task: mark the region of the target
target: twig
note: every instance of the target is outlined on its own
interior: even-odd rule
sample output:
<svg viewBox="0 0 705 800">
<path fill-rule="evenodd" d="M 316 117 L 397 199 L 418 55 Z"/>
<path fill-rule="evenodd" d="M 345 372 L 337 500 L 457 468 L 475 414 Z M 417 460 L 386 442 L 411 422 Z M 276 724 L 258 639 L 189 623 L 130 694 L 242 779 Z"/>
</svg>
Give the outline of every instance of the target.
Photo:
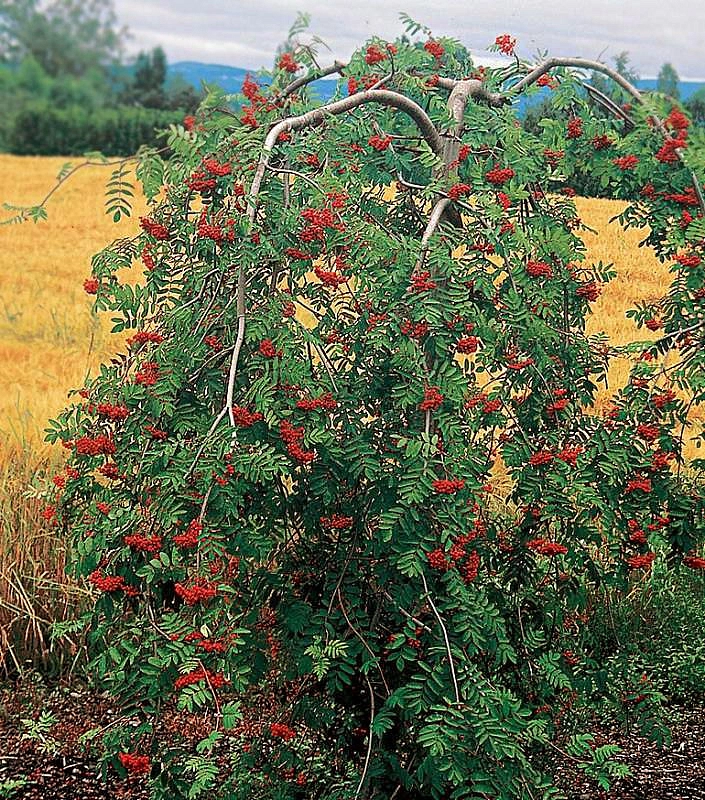
<svg viewBox="0 0 705 800">
<path fill-rule="evenodd" d="M 367 684 L 370 696 L 370 721 L 368 733 L 368 742 L 366 755 L 363 769 L 359 784 L 355 793 L 355 800 L 359 797 L 363 786 L 366 779 L 370 761 L 372 748 L 372 727 L 375 715 L 375 699 L 373 690 L 370 681 L 365 674 L 365 680 Z"/>
<path fill-rule="evenodd" d="M 456 702 L 459 706 L 461 703 L 461 698 L 453 660 L 452 652 L 447 630 L 438 610 L 433 602 L 425 576 L 421 571 L 421 578 L 425 592 L 425 597 L 428 601 L 442 631 L 449 660 L 449 666 L 453 683 Z"/>
<path fill-rule="evenodd" d="M 308 75 L 302 76 L 294 80 L 285 87 L 281 94 L 281 98 L 285 99 L 290 96 L 294 92 L 310 83 L 335 73 L 340 73 L 341 75 L 347 64 L 337 60 L 333 64 L 325 68 L 320 68 L 309 73 Z"/>
</svg>

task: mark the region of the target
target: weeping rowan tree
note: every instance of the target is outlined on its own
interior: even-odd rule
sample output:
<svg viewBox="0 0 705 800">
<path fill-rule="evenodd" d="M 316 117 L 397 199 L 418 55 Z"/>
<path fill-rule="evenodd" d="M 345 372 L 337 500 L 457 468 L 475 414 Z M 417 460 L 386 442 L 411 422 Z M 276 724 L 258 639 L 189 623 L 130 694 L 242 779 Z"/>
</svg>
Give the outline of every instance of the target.
<svg viewBox="0 0 705 800">
<path fill-rule="evenodd" d="M 645 726 L 655 728 L 659 695 L 628 662 L 612 672 L 597 660 L 586 624 L 605 587 L 619 591 L 646 577 L 656 557 L 683 571 L 705 568 L 698 550 L 704 526 L 699 464 L 684 465 L 681 454 L 690 409 L 704 398 L 705 224 L 699 172 L 704 158 L 689 138 L 689 119 L 662 98 L 646 98 L 607 66 L 579 59 L 554 58 L 535 66 L 516 59 L 505 69 L 477 69 L 455 55 L 460 47 L 408 20 L 407 36 L 393 44 L 373 38 L 346 63 L 319 70 L 305 49 L 283 54 L 268 89 L 248 78 L 238 113 L 215 95 L 169 136 L 170 160 L 148 149 L 138 156 L 137 172 L 151 207 L 136 238 L 119 240 L 95 256 L 86 288 L 121 330 L 129 329 L 128 348 L 88 382 L 50 431 L 71 454 L 49 515 L 74 543 L 76 568 L 97 590 L 88 625 L 95 678 L 119 698 L 126 716 L 103 732 L 109 769 L 150 779 L 154 797 L 291 798 L 554 798 L 550 765 L 569 759 L 603 782 L 621 771 L 611 747 L 599 747 L 578 721 L 599 698 L 614 698 Z M 603 335 L 586 335 L 586 319 L 613 267 L 587 259 L 570 183 L 587 170 L 617 197 L 633 199 L 619 221 L 647 230 L 646 242 L 673 268 L 674 282 L 664 299 L 631 314 L 658 337 L 615 350 Z M 515 99 L 545 86 L 565 122 L 546 121 L 538 138 L 518 126 Z M 632 358 L 631 376 L 606 414 L 595 413 L 596 387 L 615 357 Z M 634 98 L 621 107 L 583 83 L 584 69 L 600 71 Z M 310 82 L 340 72 L 339 95 L 324 106 L 311 99 Z M 142 284 L 121 284 L 116 274 L 139 258 L 145 269 Z M 512 54 L 514 41 L 502 35 L 495 48 Z"/>
</svg>

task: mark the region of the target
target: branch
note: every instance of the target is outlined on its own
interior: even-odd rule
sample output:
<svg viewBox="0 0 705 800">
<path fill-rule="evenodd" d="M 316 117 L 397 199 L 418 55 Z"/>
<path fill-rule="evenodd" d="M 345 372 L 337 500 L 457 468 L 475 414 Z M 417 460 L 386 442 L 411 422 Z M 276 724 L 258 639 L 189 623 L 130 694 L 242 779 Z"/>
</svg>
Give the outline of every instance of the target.
<svg viewBox="0 0 705 800">
<path fill-rule="evenodd" d="M 451 202 L 450 197 L 441 197 L 436 203 L 434 207 L 421 240 L 421 247 L 413 275 L 422 270 L 423 268 L 430 244 L 430 240 L 436 229 L 447 207 Z"/>
<path fill-rule="evenodd" d="M 572 67 L 600 72 L 604 74 L 616 83 L 640 105 L 645 103 L 643 95 L 637 88 L 614 69 L 600 62 L 587 59 L 575 58 L 556 57 L 550 58 L 538 65 L 509 89 L 509 96 L 513 96 L 521 93 L 551 69 L 557 67 Z M 695 173 L 687 167 L 682 149 L 676 149 L 676 153 L 681 163 L 689 169 L 693 186 L 697 196 L 701 212 L 705 215 L 705 198 L 699 181 Z M 670 138 L 670 133 L 660 118 L 651 115 L 657 127 L 664 137 Z"/>
<path fill-rule="evenodd" d="M 358 798 L 366 779 L 371 756 L 372 744 L 372 726 L 375 716 L 375 699 L 373 690 L 370 681 L 365 674 L 365 680 L 367 684 L 370 697 L 370 724 L 368 732 L 368 745 L 363 769 L 359 784 L 355 793 L 354 800 Z"/>
<path fill-rule="evenodd" d="M 554 57 L 546 60 L 537 66 L 509 89 L 509 97 L 519 94 L 534 83 L 543 75 L 552 69 L 558 67 L 571 67 L 600 72 L 604 74 L 614 81 L 639 103 L 643 104 L 644 100 L 640 91 L 616 70 L 600 62 L 587 59 L 579 58 Z"/>
<path fill-rule="evenodd" d="M 336 60 L 333 64 L 325 68 L 315 70 L 307 75 L 297 78 L 285 87 L 281 94 L 282 100 L 288 97 L 293 93 L 304 86 L 319 79 L 338 72 L 342 75 L 342 71 L 348 65 L 340 61 Z"/>
<path fill-rule="evenodd" d="M 248 214 L 252 223 L 256 213 L 257 199 L 268 162 L 280 133 L 287 131 L 294 131 L 317 126 L 325 122 L 327 117 L 340 115 L 366 103 L 375 102 L 395 108 L 409 115 L 419 128 L 434 153 L 441 158 L 443 154 L 443 141 L 431 119 L 417 103 L 395 91 L 378 89 L 371 89 L 325 105 L 298 116 L 289 117 L 274 125 L 266 137 L 258 166 L 248 195 Z"/>
<path fill-rule="evenodd" d="M 455 113 L 456 104 L 462 103 L 462 108 L 460 115 L 461 121 L 465 106 L 470 98 L 476 101 L 482 101 L 493 107 L 502 107 L 511 103 L 511 99 L 505 95 L 497 92 L 489 92 L 485 87 L 482 81 L 475 79 L 458 80 L 444 77 L 439 77 L 437 85 L 452 92 L 448 105 L 457 123 L 458 119 Z"/>
<path fill-rule="evenodd" d="M 438 610 L 432 600 L 425 576 L 422 571 L 420 576 L 424 586 L 425 596 L 441 628 L 447 651 L 449 662 L 449 666 L 454 688 L 456 702 L 459 706 L 461 703 L 460 693 L 454 666 L 453 658 L 447 630 Z"/>
</svg>

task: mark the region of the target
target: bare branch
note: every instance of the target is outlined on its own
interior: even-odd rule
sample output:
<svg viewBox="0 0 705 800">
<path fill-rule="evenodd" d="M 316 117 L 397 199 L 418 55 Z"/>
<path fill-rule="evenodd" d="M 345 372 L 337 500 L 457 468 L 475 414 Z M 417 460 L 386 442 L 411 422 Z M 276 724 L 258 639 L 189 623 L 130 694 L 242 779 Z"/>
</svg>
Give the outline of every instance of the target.
<svg viewBox="0 0 705 800">
<path fill-rule="evenodd" d="M 447 651 L 451 676 L 453 683 L 456 702 L 459 706 L 461 703 L 461 699 L 454 664 L 448 633 L 446 627 L 438 610 L 432 600 L 425 576 L 422 571 L 421 578 L 425 592 L 425 598 L 428 602 L 441 628 Z"/>
<path fill-rule="evenodd" d="M 315 70 L 307 75 L 299 77 L 286 86 L 282 92 L 281 97 L 286 98 L 299 89 L 319 79 L 335 73 L 340 73 L 341 75 L 347 64 L 337 60 L 333 64 L 325 68 Z"/>
<path fill-rule="evenodd" d="M 451 111 L 457 124 L 458 118 L 454 110 L 457 106 L 460 110 L 460 121 L 469 99 L 485 102 L 492 107 L 502 107 L 511 103 L 511 99 L 505 95 L 497 92 L 489 92 L 485 87 L 482 81 L 475 79 L 458 80 L 445 77 L 439 77 L 438 86 L 451 91 L 451 97 L 448 102 Z"/>
<path fill-rule="evenodd" d="M 446 209 L 451 202 L 451 199 L 447 197 L 441 197 L 436 203 L 432 211 L 421 241 L 421 247 L 414 271 L 415 274 L 422 270 L 424 265 L 429 248 L 430 240 L 436 229 Z"/>
<path fill-rule="evenodd" d="M 559 67 L 571 67 L 600 72 L 607 76 L 622 88 L 639 103 L 643 103 L 644 99 L 640 91 L 616 70 L 600 62 L 581 58 L 554 57 L 546 60 L 535 67 L 519 81 L 509 88 L 509 97 L 519 94 L 552 69 Z"/>
</svg>

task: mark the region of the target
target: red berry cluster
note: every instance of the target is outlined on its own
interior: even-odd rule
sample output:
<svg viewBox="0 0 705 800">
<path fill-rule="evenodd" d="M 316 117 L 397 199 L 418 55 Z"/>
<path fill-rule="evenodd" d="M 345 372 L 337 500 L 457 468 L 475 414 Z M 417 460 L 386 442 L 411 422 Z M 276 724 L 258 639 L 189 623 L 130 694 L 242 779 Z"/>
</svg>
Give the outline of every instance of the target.
<svg viewBox="0 0 705 800">
<path fill-rule="evenodd" d="M 257 422 L 261 421 L 263 417 L 262 413 L 258 412 L 252 412 L 245 407 L 233 406 L 232 410 L 233 416 L 236 426 L 244 428 L 250 427 Z"/>
<path fill-rule="evenodd" d="M 298 71 L 300 64 L 295 59 L 292 53 L 287 52 L 280 57 L 277 64 L 277 68 L 292 74 Z"/>
<path fill-rule="evenodd" d="M 222 674 L 212 672 L 204 667 L 199 667 L 177 678 L 174 684 L 175 689 L 179 690 L 185 687 L 199 683 L 204 682 L 208 683 L 211 688 L 216 689 L 221 688 L 228 682 Z"/>
<path fill-rule="evenodd" d="M 606 149 L 612 146 L 614 142 L 610 137 L 604 134 L 596 135 L 592 138 L 592 145 L 595 150 L 601 150 Z"/>
<path fill-rule="evenodd" d="M 555 167 L 565 154 L 564 150 L 560 150 L 544 149 L 543 153 L 546 160 L 550 165 Z"/>
<path fill-rule="evenodd" d="M 223 344 L 217 336 L 213 335 L 209 335 L 205 337 L 204 341 L 206 345 L 216 352 L 220 352 L 223 348 Z"/>
<path fill-rule="evenodd" d="M 334 289 L 345 283 L 349 280 L 349 276 L 345 275 L 333 270 L 327 270 L 317 264 L 314 268 L 314 272 L 322 284 L 334 288 Z"/>
<path fill-rule="evenodd" d="M 474 336 L 466 336 L 468 337 L 463 337 L 456 342 L 456 351 L 461 354 L 471 354 L 476 352 L 480 341 L 478 337 Z"/>
<path fill-rule="evenodd" d="M 411 338 L 420 339 L 424 337 L 429 332 L 429 324 L 426 322 L 411 322 L 410 320 L 406 320 L 401 323 L 400 330 L 402 334 L 410 336 Z"/>
<path fill-rule="evenodd" d="M 121 476 L 118 467 L 115 463 L 111 462 L 107 462 L 98 468 L 98 471 L 107 478 L 113 480 L 118 480 Z"/>
<path fill-rule="evenodd" d="M 304 436 L 304 431 L 303 427 L 294 427 L 286 420 L 281 420 L 279 427 L 280 435 L 287 447 L 287 451 L 293 458 L 301 463 L 309 463 L 313 461 L 315 457 L 315 452 L 305 450 L 300 446 Z"/>
<path fill-rule="evenodd" d="M 296 737 L 296 731 L 285 724 L 281 723 L 272 723 L 269 730 L 270 734 L 273 738 L 279 738 L 285 741 L 290 741 Z"/>
<path fill-rule="evenodd" d="M 650 569 L 656 557 L 655 552 L 646 552 L 648 553 L 634 555 L 624 558 L 629 568 L 630 569 Z"/>
<path fill-rule="evenodd" d="M 576 295 L 592 302 L 596 301 L 599 297 L 601 295 L 602 289 L 595 281 L 589 281 L 579 286 L 576 290 Z"/>
<path fill-rule="evenodd" d="M 182 598 L 187 605 L 195 605 L 199 603 L 207 602 L 217 595 L 217 589 L 215 585 L 206 581 L 202 578 L 197 578 L 192 584 L 188 585 L 180 583 L 176 583 L 174 588 L 177 595 Z"/>
<path fill-rule="evenodd" d="M 135 775 L 139 775 L 148 774 L 151 770 L 151 762 L 149 756 L 132 753 L 121 752 L 118 756 L 121 763 L 128 773 Z"/>
<path fill-rule="evenodd" d="M 648 442 L 652 442 L 658 438 L 660 434 L 660 429 L 658 425 L 652 424 L 642 423 L 637 426 L 637 434 L 643 439 Z"/>
<path fill-rule="evenodd" d="M 99 415 L 104 416 L 114 421 L 121 421 L 125 419 L 129 416 L 129 409 L 123 405 L 115 405 L 108 403 L 102 403 L 97 406 L 97 411 Z"/>
<path fill-rule="evenodd" d="M 645 478 L 636 478 L 628 481 L 628 482 L 625 488 L 625 493 L 631 493 L 638 490 L 646 493 L 650 493 L 652 489 L 651 479 Z"/>
<path fill-rule="evenodd" d="M 385 136 L 373 135 L 369 137 L 368 142 L 369 145 L 376 150 L 381 152 L 387 149 L 391 145 L 392 141 L 392 136 Z"/>
<path fill-rule="evenodd" d="M 283 351 L 276 349 L 271 339 L 265 339 L 260 342 L 258 349 L 259 354 L 266 358 L 272 358 L 281 357 Z"/>
<path fill-rule="evenodd" d="M 502 405 L 502 401 L 499 398 L 490 400 L 484 403 L 482 410 L 483 414 L 488 414 L 493 413 L 501 409 Z"/>
<path fill-rule="evenodd" d="M 76 439 L 74 444 L 78 455 L 89 455 L 93 456 L 101 454 L 114 454 L 116 451 L 116 447 L 112 438 L 103 434 L 94 437 L 84 436 Z"/>
<path fill-rule="evenodd" d="M 424 411 L 435 410 L 440 407 L 444 399 L 437 386 L 430 386 L 424 389 L 424 399 L 419 405 L 419 410 Z"/>
<path fill-rule="evenodd" d="M 652 400 L 653 405 L 658 409 L 661 410 L 667 405 L 674 401 L 676 398 L 675 392 L 671 390 L 667 390 L 662 393 L 653 397 Z"/>
<path fill-rule="evenodd" d="M 437 287 L 437 283 L 431 278 L 431 273 L 428 271 L 421 271 L 411 276 L 411 290 L 415 293 L 419 293 L 432 290 Z"/>
<path fill-rule="evenodd" d="M 189 548 L 197 547 L 199 542 L 199 538 L 202 531 L 202 525 L 198 519 L 195 519 L 190 522 L 185 531 L 174 536 L 174 544 L 180 547 Z"/>
<path fill-rule="evenodd" d="M 432 486 L 435 493 L 440 494 L 454 494 L 463 489 L 465 485 L 465 481 L 461 479 L 452 478 L 454 479 L 437 479 L 432 482 Z"/>
<path fill-rule="evenodd" d="M 326 230 L 334 230 L 343 231 L 345 227 L 344 223 L 336 221 L 336 216 L 332 209 L 327 208 L 319 209 L 309 207 L 302 210 L 301 215 L 302 219 L 307 223 L 299 233 L 299 238 L 301 242 L 308 243 L 316 241 L 325 241 L 326 234 Z"/>
<path fill-rule="evenodd" d="M 334 513 L 329 517 L 324 516 L 320 517 L 320 522 L 323 528 L 335 530 L 344 530 L 350 528 L 353 523 L 353 517 L 345 516 Z"/>
<path fill-rule="evenodd" d="M 164 341 L 164 337 L 160 333 L 149 331 L 139 331 L 127 339 L 128 346 L 139 345 L 139 344 L 148 343 L 159 344 Z"/>
<path fill-rule="evenodd" d="M 123 542 L 128 546 L 134 550 L 154 554 L 159 552 L 162 548 L 162 539 L 157 535 L 147 537 L 141 534 L 131 534 L 124 537 Z"/>
<path fill-rule="evenodd" d="M 450 187 L 448 191 L 448 195 L 451 199 L 456 200 L 471 193 L 472 188 L 469 184 L 463 183 L 457 183 Z"/>
<path fill-rule="evenodd" d="M 684 565 L 692 569 L 705 570 L 705 558 L 694 555 L 689 555 L 684 557 L 683 562 Z"/>
<path fill-rule="evenodd" d="M 620 170 L 625 171 L 635 169 L 639 162 L 639 158 L 632 154 L 612 159 L 612 163 L 616 165 Z"/>
<path fill-rule="evenodd" d="M 151 248 L 150 245 L 146 245 L 141 252 L 141 258 L 144 266 L 148 271 L 152 271 L 155 267 L 155 262 L 151 252 Z"/>
<path fill-rule="evenodd" d="M 436 60 L 440 60 L 445 53 L 445 49 L 441 43 L 432 39 L 430 39 L 425 42 L 424 46 L 424 50 L 434 57 Z"/>
<path fill-rule="evenodd" d="M 99 568 L 88 576 L 89 582 L 98 589 L 103 592 L 108 593 L 123 591 L 129 596 L 133 596 L 138 593 L 136 589 L 128 585 L 122 576 L 114 575 L 105 575 Z"/>
<path fill-rule="evenodd" d="M 553 277 L 553 271 L 550 265 L 544 262 L 531 260 L 526 264 L 526 273 L 532 277 L 544 277 L 549 279 Z"/>
<path fill-rule="evenodd" d="M 150 424 L 144 426 L 144 429 L 153 439 L 163 441 L 168 438 L 168 432 Z"/>
<path fill-rule="evenodd" d="M 502 34 L 504 35 L 497 36 L 495 40 L 495 45 L 498 47 L 499 51 L 506 55 L 513 55 L 516 44 L 516 38 L 512 37 L 508 34 Z"/>
<path fill-rule="evenodd" d="M 549 450 L 539 450 L 532 454 L 529 459 L 529 465 L 534 466 L 539 466 L 551 463 L 554 459 L 554 453 Z"/>
<path fill-rule="evenodd" d="M 84 281 L 83 286 L 84 290 L 87 294 L 96 295 L 101 283 L 97 279 L 93 278 L 89 278 Z"/>
<path fill-rule="evenodd" d="M 373 65 L 387 59 L 387 55 L 378 45 L 371 45 L 367 47 L 365 58 L 365 62 L 369 65 Z"/>
<path fill-rule="evenodd" d="M 218 244 L 222 243 L 226 240 L 232 242 L 235 236 L 234 228 L 235 224 L 235 219 L 229 219 L 226 221 L 227 231 L 216 225 L 208 222 L 206 211 L 202 211 L 197 228 L 197 235 L 202 238 L 206 238 L 211 240 Z"/>
<path fill-rule="evenodd" d="M 581 137 L 583 133 L 583 123 L 581 117 L 573 117 L 567 121 L 567 139 L 576 139 Z"/>
<path fill-rule="evenodd" d="M 315 398 L 306 398 L 298 400 L 295 406 L 301 410 L 308 411 L 320 410 L 333 411 L 339 406 L 329 391 Z"/>
<path fill-rule="evenodd" d="M 567 547 L 558 543 L 547 540 L 543 538 L 538 538 L 526 542 L 526 547 L 540 554 L 548 556 L 553 556 L 561 554 L 565 554 L 569 551 Z"/>
<path fill-rule="evenodd" d="M 154 221 L 147 217 L 140 217 L 140 224 L 143 230 L 158 240 L 166 240 L 170 238 L 170 233 L 167 227 L 160 223 Z"/>
<path fill-rule="evenodd" d="M 485 178 L 491 183 L 495 185 L 502 185 L 515 176 L 515 172 L 511 167 L 501 168 L 497 163 L 494 168 L 485 174 Z"/>
<path fill-rule="evenodd" d="M 146 386 L 151 386 L 156 384 L 159 379 L 159 365 L 155 362 L 148 361 L 150 362 L 144 362 L 141 368 L 137 372 L 135 376 L 135 383 Z"/>
<path fill-rule="evenodd" d="M 539 77 L 536 82 L 536 85 L 542 87 L 546 87 L 552 90 L 556 89 L 558 85 L 556 79 L 547 72 Z"/>
<path fill-rule="evenodd" d="M 690 267 L 695 267 L 699 266 L 701 262 L 701 258 L 696 254 L 682 254 L 675 257 L 675 261 L 683 266 Z"/>
<path fill-rule="evenodd" d="M 431 568 L 443 571 L 447 571 L 450 567 L 450 563 L 442 549 L 438 548 L 427 554 L 427 559 Z"/>
</svg>

